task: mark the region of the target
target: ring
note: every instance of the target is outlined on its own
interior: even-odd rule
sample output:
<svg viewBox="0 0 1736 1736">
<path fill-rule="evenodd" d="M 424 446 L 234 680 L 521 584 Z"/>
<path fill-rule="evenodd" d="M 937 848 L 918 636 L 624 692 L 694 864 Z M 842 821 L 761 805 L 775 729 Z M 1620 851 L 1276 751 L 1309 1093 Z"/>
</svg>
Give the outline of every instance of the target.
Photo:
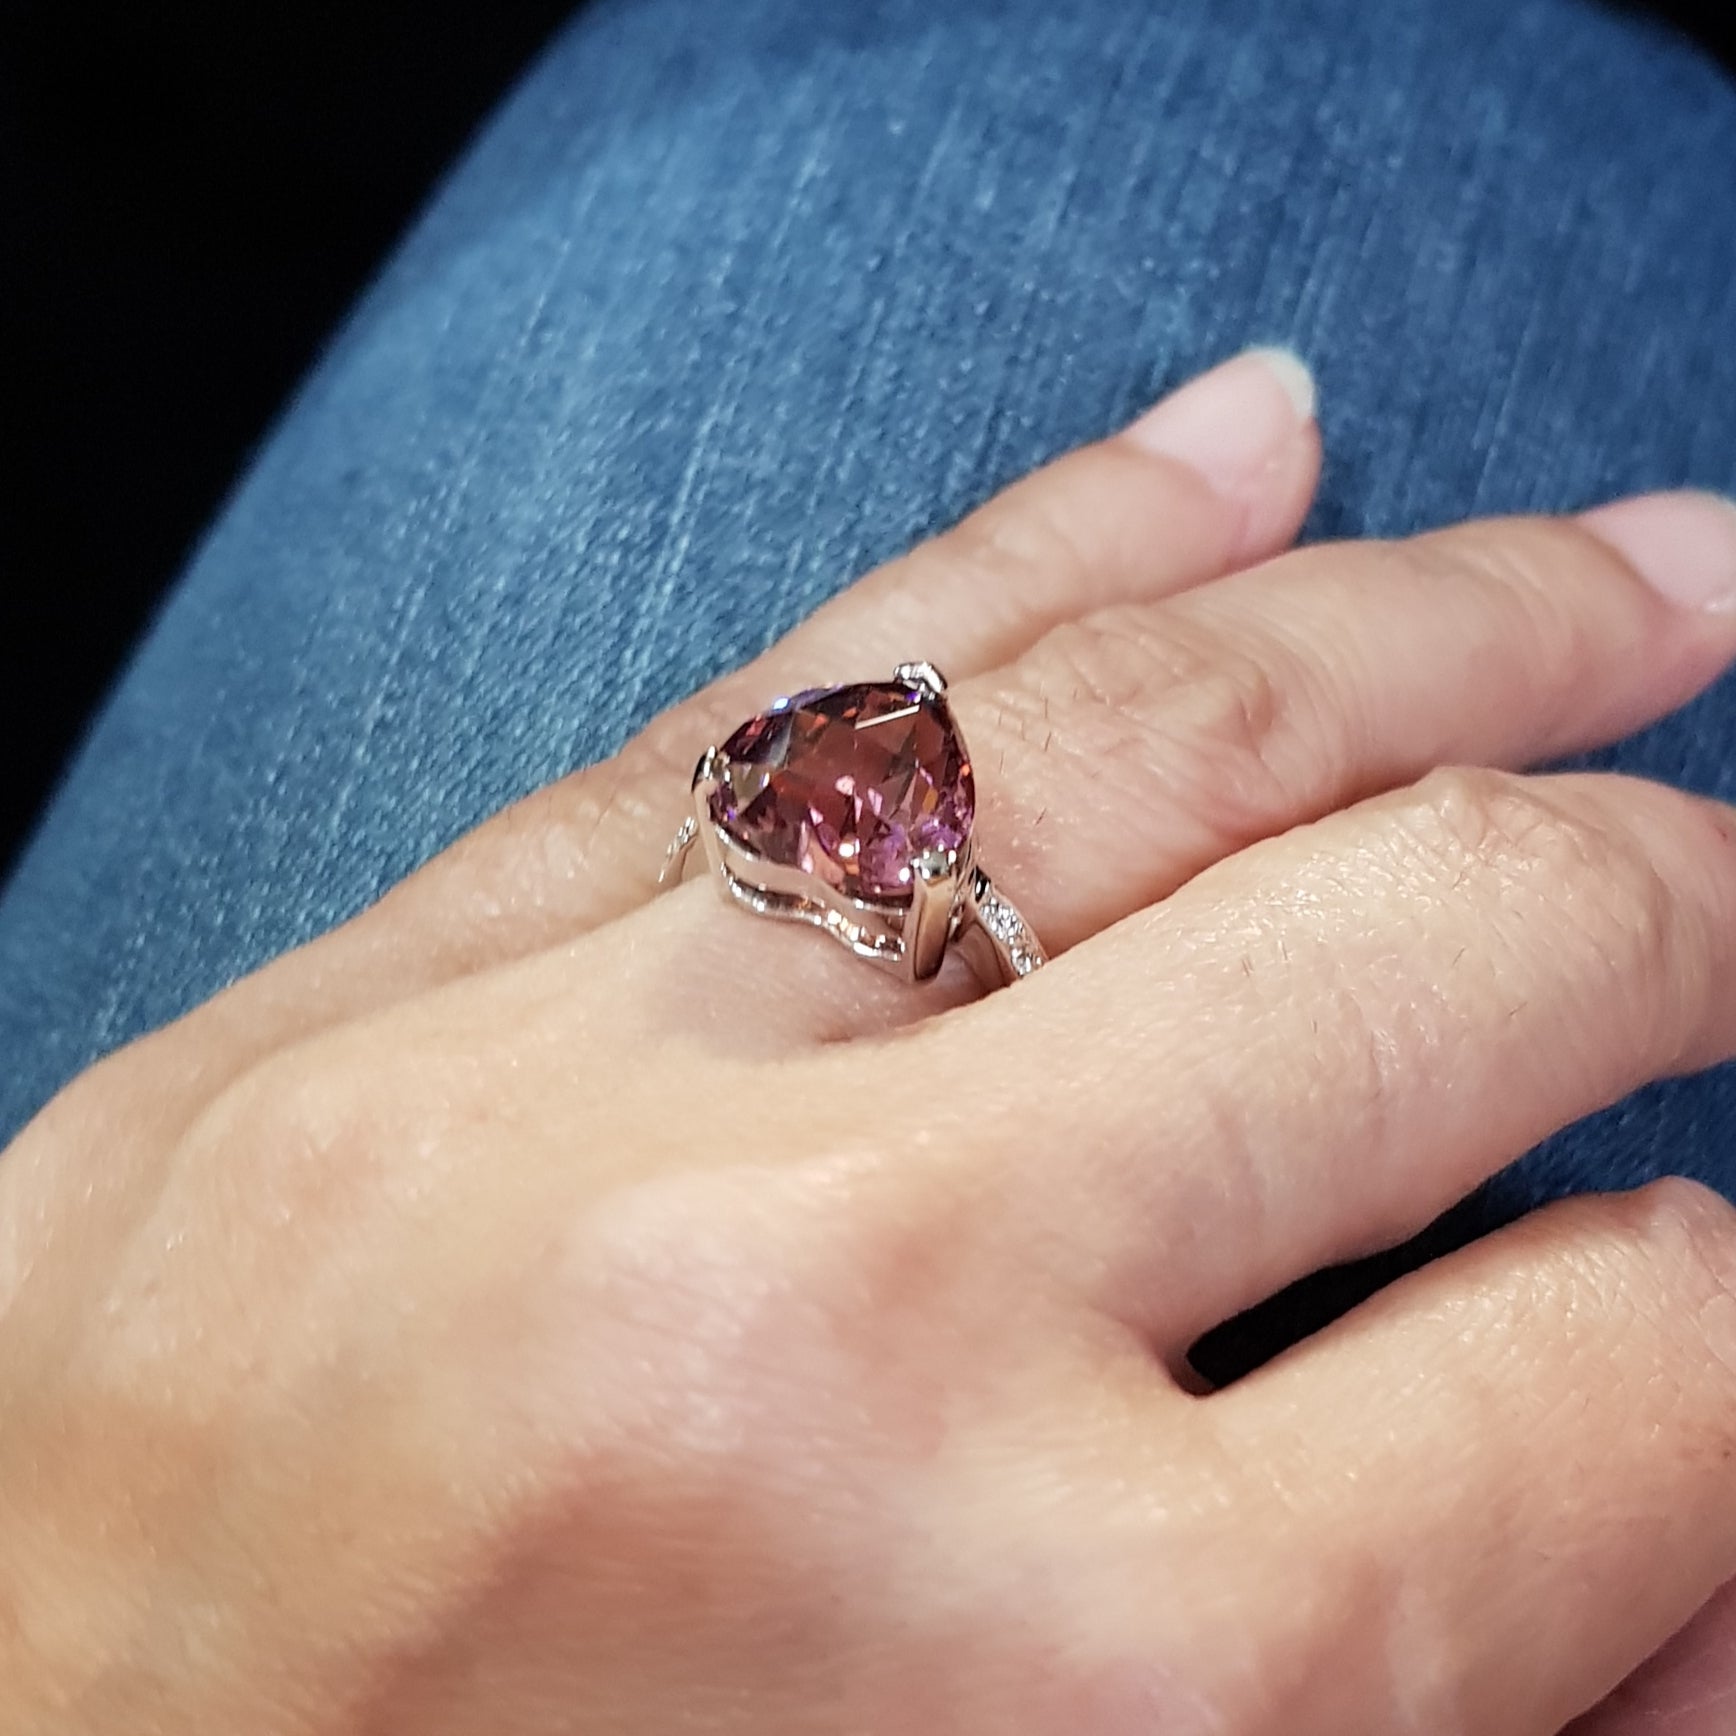
<svg viewBox="0 0 1736 1736">
<path fill-rule="evenodd" d="M 811 689 L 778 700 L 701 757 L 692 782 L 694 809 L 669 848 L 658 888 L 677 884 L 698 841 L 725 896 L 759 915 L 810 922 L 863 958 L 917 983 L 937 976 L 949 946 L 956 946 L 986 987 L 1007 985 L 1045 964 L 1047 956 L 1027 922 L 976 862 L 971 831 L 976 799 L 972 766 L 947 702 L 945 679 L 930 663 L 900 663 L 890 681 Z"/>
</svg>

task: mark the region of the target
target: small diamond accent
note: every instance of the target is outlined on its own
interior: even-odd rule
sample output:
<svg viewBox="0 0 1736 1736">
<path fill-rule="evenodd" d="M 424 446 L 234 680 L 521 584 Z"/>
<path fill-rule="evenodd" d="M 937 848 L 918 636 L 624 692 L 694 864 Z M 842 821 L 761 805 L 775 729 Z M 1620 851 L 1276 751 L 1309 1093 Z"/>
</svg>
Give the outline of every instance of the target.
<svg viewBox="0 0 1736 1736">
<path fill-rule="evenodd" d="M 1017 911 L 991 889 L 977 901 L 977 918 L 984 928 L 1005 947 L 1015 975 L 1022 978 L 1035 970 L 1042 961 L 1041 950 L 1031 930 Z"/>
</svg>

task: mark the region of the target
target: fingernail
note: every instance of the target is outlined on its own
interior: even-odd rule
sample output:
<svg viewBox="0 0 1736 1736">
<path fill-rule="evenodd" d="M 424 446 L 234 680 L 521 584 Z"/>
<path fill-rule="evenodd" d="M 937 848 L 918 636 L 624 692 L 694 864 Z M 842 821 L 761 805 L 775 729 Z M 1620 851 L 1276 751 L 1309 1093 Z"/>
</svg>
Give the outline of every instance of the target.
<svg viewBox="0 0 1736 1736">
<path fill-rule="evenodd" d="M 1317 396 L 1314 377 L 1302 359 L 1287 348 L 1251 348 L 1192 381 L 1156 405 L 1127 429 L 1127 438 L 1148 451 L 1184 462 L 1203 476 L 1215 491 L 1228 496 L 1246 495 L 1264 479 L 1315 415 Z"/>
<path fill-rule="evenodd" d="M 1736 502 L 1708 491 L 1684 490 L 1635 497 L 1583 513 L 1578 521 L 1619 553 L 1654 591 L 1678 606 L 1720 613 L 1736 612 Z"/>
</svg>

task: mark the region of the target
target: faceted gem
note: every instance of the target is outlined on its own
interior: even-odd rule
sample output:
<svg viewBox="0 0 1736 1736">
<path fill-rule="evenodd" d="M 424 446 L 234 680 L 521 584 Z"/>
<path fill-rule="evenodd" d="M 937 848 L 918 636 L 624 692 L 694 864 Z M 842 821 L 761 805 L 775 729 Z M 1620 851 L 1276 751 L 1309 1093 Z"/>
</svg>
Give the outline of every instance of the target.
<svg viewBox="0 0 1736 1736">
<path fill-rule="evenodd" d="M 711 819 L 736 843 L 757 858 L 810 873 L 846 897 L 869 902 L 908 902 L 914 862 L 929 850 L 959 851 L 969 835 L 974 809 L 973 773 L 944 700 L 911 683 L 888 682 L 809 690 L 795 695 L 745 723 L 722 746 L 728 765 L 710 802 Z"/>
</svg>

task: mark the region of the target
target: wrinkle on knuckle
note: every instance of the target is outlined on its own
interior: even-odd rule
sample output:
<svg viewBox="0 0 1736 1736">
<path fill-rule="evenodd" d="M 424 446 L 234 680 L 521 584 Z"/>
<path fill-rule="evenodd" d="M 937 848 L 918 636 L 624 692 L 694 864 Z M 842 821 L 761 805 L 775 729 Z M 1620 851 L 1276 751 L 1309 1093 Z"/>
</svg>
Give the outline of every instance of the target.
<svg viewBox="0 0 1736 1736">
<path fill-rule="evenodd" d="M 177 1153 L 113 1278 L 113 1314 L 120 1324 L 105 1353 L 148 1369 L 160 1351 L 196 1333 L 207 1346 L 192 1376 L 203 1391 L 333 1340 L 353 1303 L 354 1250 L 379 1244 L 381 1223 L 414 1215 L 438 1183 L 404 1153 L 421 1148 L 417 1108 L 380 1057 L 330 1053 L 332 1044 L 281 1053 L 229 1082 L 180 1132 Z M 293 1312 L 297 1333 L 285 1336 L 281 1322 Z M 208 1249 L 222 1247 L 226 1259 L 212 1264 Z"/>
<path fill-rule="evenodd" d="M 1409 842 L 1452 868 L 1487 868 L 1505 874 L 1544 866 L 1578 874 L 1601 852 L 1601 840 L 1593 837 L 1590 825 L 1543 798 L 1535 782 L 1518 774 L 1480 766 L 1449 766 L 1436 769 L 1419 781 L 1397 810 Z"/>
<path fill-rule="evenodd" d="M 501 841 L 509 845 L 510 878 L 536 886 L 576 875 L 589 863 L 606 828 L 612 824 L 636 824 L 648 817 L 656 797 L 667 793 L 664 783 L 627 775 L 620 764 L 613 760 L 563 777 L 506 808 L 493 823 Z M 489 888 L 497 894 L 503 889 L 497 879 Z"/>
<path fill-rule="evenodd" d="M 188 1136 L 204 1149 L 208 1171 L 221 1179 L 235 1211 L 268 1231 L 275 1229 L 303 1239 L 316 1238 L 411 1180 L 405 1153 L 414 1152 L 424 1180 L 439 1142 L 426 1116 L 428 1100 L 387 1057 L 319 1041 L 307 1052 L 292 1050 L 273 1057 L 231 1083 L 199 1117 Z M 234 1163 L 236 1152 L 248 1154 L 245 1166 Z"/>
<path fill-rule="evenodd" d="M 751 1460 L 788 1453 L 819 1432 L 838 1443 L 840 1451 L 905 1452 L 931 1442 L 968 1382 L 943 1379 L 944 1348 L 968 1315 L 959 1298 L 971 1285 L 953 1208 L 936 1189 L 908 1181 L 892 1189 L 875 1183 L 880 1163 L 842 1155 L 789 1164 L 680 1170 L 619 1191 L 593 1206 L 576 1232 L 568 1266 L 598 1340 L 638 1373 L 638 1401 L 662 1410 L 665 1436 L 744 1453 Z"/>
<path fill-rule="evenodd" d="M 1469 582 L 1499 591 L 1506 602 L 1537 611 L 1536 619 L 1551 630 L 1572 634 L 1578 630 L 1572 585 L 1563 585 L 1562 576 L 1568 557 L 1560 527 L 1545 519 L 1509 518 L 1461 525 L 1384 545 L 1387 558 L 1401 562 L 1419 579 L 1461 591 Z"/>
<path fill-rule="evenodd" d="M 1693 1368 L 1722 1373 L 1730 1402 L 1725 1408 L 1725 1425 L 1736 1448 L 1736 1209 L 1708 1188 L 1682 1177 L 1668 1177 L 1620 1198 L 1626 1236 L 1655 1273 L 1661 1329 L 1671 1335 L 1692 1331 L 1691 1357 Z"/>
<path fill-rule="evenodd" d="M 1485 768 L 1452 767 L 1429 774 L 1400 809 L 1399 822 L 1404 843 L 1454 886 L 1478 881 L 1488 908 L 1532 912 L 1542 905 L 1557 913 L 1554 927 L 1593 951 L 1600 974 L 1629 997 L 1643 993 L 1667 1003 L 1694 951 L 1683 931 L 1688 918 L 1678 890 L 1633 828 L 1607 822 L 1550 792 L 1541 780 Z M 1562 910 L 1572 917 L 1571 925 L 1559 921 Z"/>
<path fill-rule="evenodd" d="M 1558 579 L 1563 553 L 1558 533 L 1545 522 L 1516 518 L 1472 522 L 1382 544 L 1385 559 L 1400 563 L 1420 580 L 1461 591 L 1468 581 L 1543 599 L 1562 590 Z"/>
<path fill-rule="evenodd" d="M 1066 745 L 1089 756 L 1097 770 L 1136 784 L 1147 806 L 1154 786 L 1167 789 L 1198 822 L 1233 848 L 1289 818 L 1299 797 L 1288 767 L 1295 733 L 1292 670 L 1279 671 L 1276 648 L 1244 646 L 1179 614 L 1122 609 L 1101 611 L 1056 629 L 1045 640 L 1011 709 L 1067 715 Z"/>
<path fill-rule="evenodd" d="M 1050 666 L 1047 676 L 1071 698 L 1115 711 L 1150 710 L 1216 675 L 1227 661 L 1216 640 L 1185 625 L 1181 617 L 1134 607 L 1102 610 L 1062 625 L 1050 633 L 1043 648 Z"/>
<path fill-rule="evenodd" d="M 1555 1345 L 1561 1406 L 1585 1409 L 1607 1429 L 1618 1414 L 1644 1433 L 1648 1454 L 1664 1453 L 1686 1474 L 1703 1469 L 1723 1477 L 1736 1454 L 1736 1211 L 1708 1191 L 1677 1177 L 1620 1194 L 1583 1196 L 1551 1208 L 1554 1254 L 1532 1268 L 1522 1296 L 1528 1338 L 1541 1329 Z M 1596 1381 L 1602 1398 L 1592 1406 L 1583 1381 L 1571 1378 L 1574 1365 Z"/>
<path fill-rule="evenodd" d="M 661 820 L 666 804 L 673 802 L 678 807 L 690 788 L 697 768 L 710 747 L 719 743 L 739 719 L 727 700 L 720 699 L 707 703 L 701 713 L 682 705 L 659 714 L 619 754 L 582 775 L 592 784 L 597 805 L 612 819 L 638 822 L 653 814 Z M 743 703 L 740 716 L 753 708 Z"/>
<path fill-rule="evenodd" d="M 1033 595 L 1073 594 L 1092 591 L 1095 562 L 1079 534 L 1044 489 L 1032 488 L 1013 498 L 996 501 L 966 517 L 930 545 L 926 558 L 991 582 L 997 589 L 1012 585 Z"/>
<path fill-rule="evenodd" d="M 1443 590 L 1481 626 L 1486 692 L 1522 684 L 1535 731 L 1546 740 L 1576 733 L 1572 725 L 1584 712 L 1583 676 L 1608 658 L 1600 649 L 1599 614 L 1586 606 L 1584 585 L 1569 582 L 1571 553 L 1563 547 L 1561 528 L 1543 521 L 1516 519 L 1464 526 L 1388 545 L 1384 556 L 1421 588 Z"/>
<path fill-rule="evenodd" d="M 631 839 L 666 830 L 671 837 L 683 816 L 681 797 L 687 790 L 698 752 L 681 761 L 674 725 L 648 747 L 643 737 L 609 759 L 569 773 L 509 804 L 437 859 L 433 879 L 413 876 L 388 892 L 383 903 L 410 910 L 430 896 L 445 909 L 444 925 L 455 933 L 464 922 L 484 934 L 504 916 L 560 905 L 560 893 L 581 886 L 596 896 L 614 863 L 607 843 L 616 831 Z M 646 890 L 663 864 L 655 851 L 643 846 L 622 853 L 634 890 Z"/>
</svg>

